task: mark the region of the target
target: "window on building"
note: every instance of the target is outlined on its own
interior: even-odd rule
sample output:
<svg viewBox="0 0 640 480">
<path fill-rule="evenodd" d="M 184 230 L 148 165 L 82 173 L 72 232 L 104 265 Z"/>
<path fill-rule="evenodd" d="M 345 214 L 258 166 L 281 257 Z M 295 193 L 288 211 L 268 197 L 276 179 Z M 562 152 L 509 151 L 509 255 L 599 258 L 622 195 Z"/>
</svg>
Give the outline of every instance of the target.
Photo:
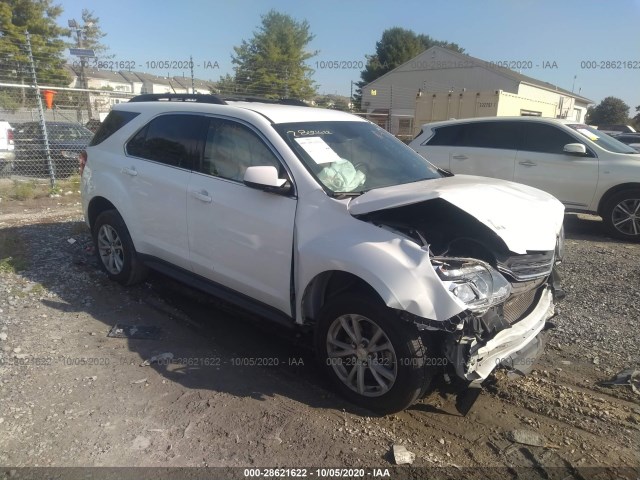
<svg viewBox="0 0 640 480">
<path fill-rule="evenodd" d="M 539 117 L 542 116 L 542 112 L 538 111 L 536 111 L 521 109 L 520 111 L 520 115 L 523 116 L 535 116 Z"/>
</svg>

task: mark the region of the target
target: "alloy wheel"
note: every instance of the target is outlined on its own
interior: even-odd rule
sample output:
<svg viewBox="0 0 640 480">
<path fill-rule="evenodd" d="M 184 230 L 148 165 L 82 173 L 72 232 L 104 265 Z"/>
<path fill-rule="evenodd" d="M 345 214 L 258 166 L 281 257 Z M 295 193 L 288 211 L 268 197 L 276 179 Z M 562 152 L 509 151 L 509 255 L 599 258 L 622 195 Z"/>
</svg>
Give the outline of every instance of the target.
<svg viewBox="0 0 640 480">
<path fill-rule="evenodd" d="M 98 234 L 98 246 L 99 254 L 103 264 L 109 273 L 116 275 L 122 271 L 124 263 L 124 251 L 122 242 L 116 230 L 112 226 L 105 224 L 100 227 Z"/>
<path fill-rule="evenodd" d="M 615 206 L 612 212 L 611 220 L 613 225 L 617 230 L 626 235 L 635 236 L 640 235 L 640 199 L 625 199 Z"/>
<path fill-rule="evenodd" d="M 353 391 L 363 396 L 374 397 L 383 395 L 391 389 L 396 380 L 398 371 L 398 361 L 392 343 L 381 327 L 367 317 L 356 314 L 345 314 L 335 319 L 327 332 L 327 359 L 340 381 Z"/>
</svg>

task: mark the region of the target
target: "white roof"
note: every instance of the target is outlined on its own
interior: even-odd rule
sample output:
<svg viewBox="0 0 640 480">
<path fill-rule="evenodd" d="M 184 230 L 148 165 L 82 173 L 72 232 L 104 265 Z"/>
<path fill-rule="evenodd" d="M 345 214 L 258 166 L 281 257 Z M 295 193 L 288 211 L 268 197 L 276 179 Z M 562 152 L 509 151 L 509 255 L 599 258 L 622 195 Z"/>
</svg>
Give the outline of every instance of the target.
<svg viewBox="0 0 640 480">
<path fill-rule="evenodd" d="M 270 119 L 274 123 L 283 123 L 313 121 L 366 121 L 359 117 L 342 111 L 312 107 L 293 106 L 287 105 L 262 103 L 258 102 L 236 102 L 228 101 L 228 105 L 254 111 L 263 115 Z"/>
<path fill-rule="evenodd" d="M 157 113 L 173 111 L 206 113 L 215 114 L 226 114 L 232 116 L 244 117 L 250 111 L 265 117 L 272 123 L 282 123 L 316 121 L 354 121 L 363 122 L 367 120 L 343 111 L 318 108 L 254 102 L 234 101 L 228 101 L 227 105 L 194 102 L 172 101 L 150 101 L 148 102 L 130 102 L 118 104 L 117 109 L 122 110 L 144 111 Z M 245 115 L 239 115 L 242 111 Z"/>
<path fill-rule="evenodd" d="M 532 116 L 500 116 L 498 117 L 479 117 L 447 120 L 431 122 L 423 124 L 423 126 L 428 128 L 454 124 L 494 121 L 520 121 L 548 123 L 569 124 L 582 124 L 585 122 L 579 122 L 575 120 L 546 117 Z"/>
</svg>

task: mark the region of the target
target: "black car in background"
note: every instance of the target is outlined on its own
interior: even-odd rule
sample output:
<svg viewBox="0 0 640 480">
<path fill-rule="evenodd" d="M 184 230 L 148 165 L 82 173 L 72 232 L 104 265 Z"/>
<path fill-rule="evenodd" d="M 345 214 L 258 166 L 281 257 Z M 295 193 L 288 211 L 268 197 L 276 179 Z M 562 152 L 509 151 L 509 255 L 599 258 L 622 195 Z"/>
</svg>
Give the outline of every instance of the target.
<svg viewBox="0 0 640 480">
<path fill-rule="evenodd" d="M 69 122 L 47 122 L 46 125 L 50 156 L 56 177 L 62 177 L 69 176 L 78 172 L 78 156 L 85 148 L 93 137 L 93 133 L 82 125 Z M 28 122 L 21 125 L 14 130 L 15 173 L 27 176 L 45 177 L 50 175 L 47 159 L 44 135 L 38 122 Z"/>
<path fill-rule="evenodd" d="M 613 135 L 615 139 L 619 141 L 628 145 L 633 148 L 640 153 L 640 133 L 623 133 L 621 134 Z"/>
</svg>

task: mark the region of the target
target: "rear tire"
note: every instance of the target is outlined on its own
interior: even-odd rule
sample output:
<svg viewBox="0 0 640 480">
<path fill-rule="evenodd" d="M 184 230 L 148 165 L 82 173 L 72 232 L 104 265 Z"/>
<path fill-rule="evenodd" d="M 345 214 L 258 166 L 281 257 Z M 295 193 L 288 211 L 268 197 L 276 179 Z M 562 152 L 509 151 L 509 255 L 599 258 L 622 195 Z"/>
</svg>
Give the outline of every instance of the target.
<svg viewBox="0 0 640 480">
<path fill-rule="evenodd" d="M 416 326 L 401 320 L 395 311 L 387 307 L 378 300 L 358 294 L 344 294 L 328 300 L 319 315 L 315 339 L 317 354 L 322 366 L 336 390 L 353 403 L 382 414 L 387 414 L 403 410 L 418 400 L 430 382 L 433 375 L 433 368 L 427 365 L 427 352 Z"/>
<path fill-rule="evenodd" d="M 606 202 L 603 209 L 602 214 L 605 225 L 609 233 L 616 238 L 632 241 L 640 242 L 640 190 L 634 189 L 619 192 L 611 196 Z"/>
<path fill-rule="evenodd" d="M 106 272 L 109 278 L 123 285 L 132 285 L 143 281 L 147 274 L 147 267 L 139 260 L 127 228 L 120 214 L 115 210 L 106 210 L 98 215 L 93 225 L 92 232 L 96 255 L 101 266 Z"/>
</svg>

